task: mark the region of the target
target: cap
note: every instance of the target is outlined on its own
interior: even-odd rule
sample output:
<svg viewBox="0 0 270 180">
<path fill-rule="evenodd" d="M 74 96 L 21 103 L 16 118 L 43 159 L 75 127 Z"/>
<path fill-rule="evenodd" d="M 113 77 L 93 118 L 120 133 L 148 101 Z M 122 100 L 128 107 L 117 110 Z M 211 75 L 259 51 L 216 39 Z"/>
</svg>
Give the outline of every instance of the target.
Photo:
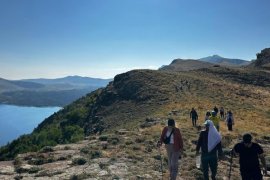
<svg viewBox="0 0 270 180">
<path fill-rule="evenodd" d="M 212 111 L 211 113 L 214 117 L 217 113 L 215 111 Z"/>
</svg>

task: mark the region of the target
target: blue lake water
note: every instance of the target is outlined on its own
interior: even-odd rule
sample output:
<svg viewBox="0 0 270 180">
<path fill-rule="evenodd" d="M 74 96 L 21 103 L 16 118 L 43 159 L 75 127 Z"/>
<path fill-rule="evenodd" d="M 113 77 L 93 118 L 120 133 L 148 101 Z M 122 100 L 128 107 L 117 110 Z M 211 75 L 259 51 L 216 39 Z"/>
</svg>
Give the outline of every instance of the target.
<svg viewBox="0 0 270 180">
<path fill-rule="evenodd" d="M 37 127 L 39 123 L 41 123 L 43 120 L 51 115 L 61 109 L 61 107 L 27 107 L 8 105 L 1 105 L 0 103 L 0 146 L 4 145 L 19 137 L 20 135 L 27 134 L 31 133 L 35 127 Z"/>
</svg>

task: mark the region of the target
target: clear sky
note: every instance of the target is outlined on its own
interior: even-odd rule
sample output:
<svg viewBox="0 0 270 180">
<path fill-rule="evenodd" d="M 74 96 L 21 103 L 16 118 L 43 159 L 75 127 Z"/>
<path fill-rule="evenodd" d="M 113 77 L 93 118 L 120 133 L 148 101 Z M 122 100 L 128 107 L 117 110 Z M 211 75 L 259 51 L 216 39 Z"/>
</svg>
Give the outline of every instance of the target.
<svg viewBox="0 0 270 180">
<path fill-rule="evenodd" d="M 270 46 L 270 0 L 146 0 L 0 0 L 0 77 L 8 79 L 37 78 L 52 78 L 70 75 L 76 75 L 92 77 L 111 78 L 120 73 L 136 68 L 148 68 L 155 69 L 163 65 L 169 64 L 174 58 L 200 58 L 215 54 L 229 58 L 238 58 L 248 60 L 255 59 L 258 52 L 265 48 Z"/>
</svg>

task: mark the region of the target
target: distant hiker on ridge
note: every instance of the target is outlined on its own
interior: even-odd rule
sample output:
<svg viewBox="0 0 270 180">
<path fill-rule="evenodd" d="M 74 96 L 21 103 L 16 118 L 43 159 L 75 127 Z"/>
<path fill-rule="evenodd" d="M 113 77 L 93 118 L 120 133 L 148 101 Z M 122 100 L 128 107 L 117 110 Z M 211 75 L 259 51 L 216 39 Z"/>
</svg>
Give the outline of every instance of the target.
<svg viewBox="0 0 270 180">
<path fill-rule="evenodd" d="M 229 131 L 232 131 L 232 126 L 234 125 L 234 121 L 233 112 L 232 114 L 231 110 L 229 110 L 226 117 L 226 123 Z"/>
<path fill-rule="evenodd" d="M 211 114 L 210 119 L 213 123 L 217 130 L 219 131 L 219 126 L 220 118 L 218 117 L 216 112 L 214 111 L 212 111 Z"/>
<path fill-rule="evenodd" d="M 247 133 L 243 135 L 243 140 L 241 143 L 237 143 L 234 147 L 232 152 L 238 154 L 239 154 L 240 158 L 239 157 L 240 171 L 242 178 L 242 180 L 260 180 L 264 179 L 262 177 L 259 160 L 258 159 L 260 158 L 262 165 L 263 163 L 264 171 L 263 169 L 264 175 L 267 175 L 267 170 L 266 163 L 264 155 L 264 152 L 262 148 L 259 144 L 252 142 L 252 136 Z"/>
<path fill-rule="evenodd" d="M 160 147 L 164 142 L 168 157 L 168 164 L 170 175 L 170 180 L 176 180 L 176 179 L 178 172 L 178 161 L 180 154 L 183 150 L 183 142 L 181 134 L 179 129 L 175 127 L 175 121 L 172 119 L 168 119 L 168 126 L 163 129 L 160 139 L 158 142 L 157 146 Z"/>
<path fill-rule="evenodd" d="M 224 119 L 224 108 L 222 106 L 220 109 L 220 118 L 223 119 Z"/>
<path fill-rule="evenodd" d="M 198 118 L 198 115 L 195 109 L 193 107 L 190 113 L 190 117 L 192 120 L 192 125 L 196 127 L 196 122 Z"/>
<path fill-rule="evenodd" d="M 199 155 L 200 148 L 201 150 L 201 160 L 204 178 L 204 180 L 208 180 L 209 179 L 209 175 L 208 170 L 209 172 L 209 167 L 210 165 L 211 172 L 211 176 L 212 180 L 215 180 L 215 177 L 217 173 L 218 160 L 217 155 L 217 150 L 219 158 L 221 158 L 223 153 L 222 151 L 221 140 L 221 136 L 215 127 L 212 121 L 208 120 L 204 122 L 206 130 L 201 131 L 200 134 L 197 144 L 196 149 L 196 156 Z"/>
</svg>

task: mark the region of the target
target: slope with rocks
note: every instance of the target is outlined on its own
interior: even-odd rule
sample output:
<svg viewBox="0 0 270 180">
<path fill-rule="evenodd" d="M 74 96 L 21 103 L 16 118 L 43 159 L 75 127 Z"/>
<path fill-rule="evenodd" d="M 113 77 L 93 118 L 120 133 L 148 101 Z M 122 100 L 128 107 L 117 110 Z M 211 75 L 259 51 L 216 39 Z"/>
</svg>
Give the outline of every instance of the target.
<svg viewBox="0 0 270 180">
<path fill-rule="evenodd" d="M 208 62 L 204 62 L 196 60 L 188 59 L 174 59 L 170 65 L 161 67 L 160 70 L 169 71 L 187 71 L 199 69 L 204 68 L 208 68 L 213 66 L 214 64 Z"/>
<path fill-rule="evenodd" d="M 70 179 L 75 178 L 84 179 L 88 178 L 105 179 L 111 178 L 138 179 L 157 179 L 161 177 L 160 168 L 160 155 L 155 146 L 162 129 L 165 125 L 168 117 L 174 118 L 183 135 L 185 149 L 183 154 L 180 175 L 182 179 L 200 179 L 203 173 L 195 168 L 195 143 L 198 137 L 199 130 L 192 127 L 189 118 L 190 108 L 195 107 L 199 114 L 199 124 L 203 123 L 204 113 L 215 105 L 222 106 L 227 110 L 232 110 L 235 116 L 236 122 L 233 132 L 227 132 L 225 124 L 221 121 L 221 131 L 223 138 L 222 142 L 225 150 L 230 148 L 238 141 L 241 134 L 247 131 L 252 132 L 256 141 L 261 143 L 265 149 L 267 157 L 269 158 L 270 129 L 270 113 L 268 108 L 270 104 L 270 91 L 268 75 L 255 70 L 251 71 L 243 69 L 234 69 L 219 67 L 212 67 L 194 71 L 182 72 L 143 70 L 131 71 L 117 76 L 106 88 L 98 90 L 78 100 L 47 119 L 37 127 L 31 135 L 24 136 L 5 147 L 1 148 L 0 155 L 2 159 L 12 158 L 19 154 L 12 162 L 4 161 L 0 163 L 1 169 L 0 175 L 2 179 L 25 177 L 29 179 Z M 218 175 L 219 180 L 227 176 L 228 160 L 224 159 L 220 163 Z M 166 169 L 166 161 L 165 150 L 161 149 L 162 159 Z M 232 172 L 234 179 L 239 178 L 239 173 L 236 169 Z M 83 139 L 83 135 L 88 137 L 79 143 L 67 144 Z M 53 147 L 44 147 L 45 145 L 66 144 Z M 30 151 L 39 151 L 31 153 L 21 154 Z M 264 85 L 259 81 L 263 79 Z M 253 79 L 253 74 L 258 75 Z M 169 176 L 165 171 L 165 177 Z"/>
<path fill-rule="evenodd" d="M 259 53 L 257 55 L 257 59 L 251 63 L 249 67 L 261 68 L 263 69 L 270 70 L 270 48 L 266 48 L 264 49 Z"/>
</svg>

